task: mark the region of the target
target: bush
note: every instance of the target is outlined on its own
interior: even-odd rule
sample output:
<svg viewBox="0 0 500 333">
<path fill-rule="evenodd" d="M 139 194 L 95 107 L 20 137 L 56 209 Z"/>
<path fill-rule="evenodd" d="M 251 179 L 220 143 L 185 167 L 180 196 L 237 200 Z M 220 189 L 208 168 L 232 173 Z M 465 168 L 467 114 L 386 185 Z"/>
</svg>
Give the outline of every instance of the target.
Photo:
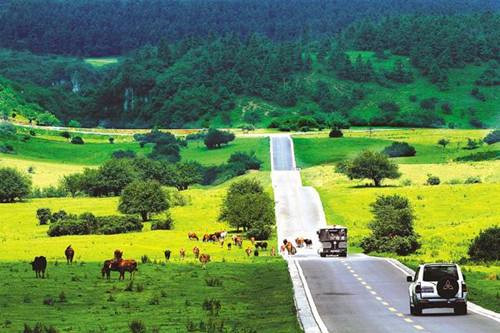
<svg viewBox="0 0 500 333">
<path fill-rule="evenodd" d="M 473 240 L 469 248 L 468 253 L 472 260 L 481 261 L 496 261 L 500 260 L 500 227 L 495 226 L 480 232 L 478 236 Z"/>
<path fill-rule="evenodd" d="M 50 222 L 53 223 L 57 222 L 64 219 L 68 218 L 68 214 L 63 210 L 59 210 L 59 211 L 53 213 L 50 218 Z"/>
<path fill-rule="evenodd" d="M 134 158 L 136 157 L 136 153 L 134 151 L 130 150 L 123 150 L 119 149 L 121 150 L 117 150 L 112 153 L 112 158 L 116 159 L 129 158 Z"/>
<path fill-rule="evenodd" d="M 48 208 L 40 208 L 38 209 L 37 210 L 36 215 L 40 225 L 44 225 L 47 224 L 51 217 L 51 210 Z"/>
<path fill-rule="evenodd" d="M 486 135 L 486 137 L 482 140 L 489 145 L 499 142 L 500 142 L 500 130 L 498 129 L 496 129 Z"/>
<path fill-rule="evenodd" d="M 31 180 L 28 176 L 21 173 L 16 169 L 7 167 L 3 168 L 0 168 L 0 202 L 12 202 L 17 199 L 21 200 L 30 194 L 31 190 Z"/>
<path fill-rule="evenodd" d="M 129 323 L 129 325 L 130 331 L 133 333 L 146 333 L 146 327 L 144 323 L 142 321 L 138 320 L 134 320 Z"/>
<path fill-rule="evenodd" d="M 464 182 L 464 184 L 474 184 L 481 183 L 481 180 L 479 176 L 471 176 L 467 178 Z"/>
<path fill-rule="evenodd" d="M 448 114 L 448 115 L 452 113 L 452 108 L 450 104 L 451 103 L 446 102 L 441 105 L 441 108 L 444 114 Z"/>
<path fill-rule="evenodd" d="M 253 237 L 257 240 L 268 240 L 271 235 L 272 231 L 272 227 L 269 225 L 255 225 L 257 226 L 253 226 L 250 230 L 248 230 L 246 234 L 247 238 L 251 238 Z"/>
<path fill-rule="evenodd" d="M 383 151 L 381 152 L 391 157 L 413 156 L 415 156 L 416 152 L 415 148 L 407 143 L 405 142 L 394 142 L 389 146 L 385 147 Z"/>
<path fill-rule="evenodd" d="M 52 224 L 47 232 L 48 235 L 52 237 L 56 236 L 71 235 L 102 234 L 116 234 L 142 230 L 142 224 L 138 218 L 131 216 L 110 216 L 96 217 L 90 213 L 84 213 L 77 217 L 70 215 L 66 218 Z"/>
<path fill-rule="evenodd" d="M 72 138 L 71 141 L 72 144 L 80 144 L 78 145 L 84 144 L 84 140 L 79 136 L 76 136 Z"/>
<path fill-rule="evenodd" d="M 465 148 L 471 150 L 479 148 L 479 147 L 482 143 L 482 141 L 480 140 L 476 140 L 468 138 L 467 139 L 467 144 Z"/>
<path fill-rule="evenodd" d="M 440 180 L 439 177 L 430 175 L 429 174 L 426 182 L 427 185 L 438 185 L 440 184 Z"/>
<path fill-rule="evenodd" d="M 420 101 L 420 106 L 422 109 L 429 110 L 433 110 L 435 107 L 438 101 L 438 99 L 434 97 L 430 97 L 432 98 L 427 98 Z"/>
<path fill-rule="evenodd" d="M 4 143 L 0 145 L 0 153 L 9 154 L 14 154 L 14 147 L 12 145 L 5 143 Z"/>
<path fill-rule="evenodd" d="M 415 252 L 420 246 L 418 239 L 418 235 L 414 232 L 413 225 L 415 217 L 410 203 L 408 199 L 398 195 L 391 195 L 387 196 L 380 196 L 371 204 L 372 212 L 375 218 L 370 222 L 369 226 L 372 231 L 372 234 L 362 240 L 361 246 L 365 252 L 394 252 L 400 255 L 406 255 Z"/>
<path fill-rule="evenodd" d="M 209 129 L 204 139 L 205 146 L 209 149 L 220 148 L 222 144 L 226 144 L 234 140 L 236 136 L 232 133 L 228 131 L 223 131 L 215 129 Z"/>
<path fill-rule="evenodd" d="M 259 170 L 263 162 L 256 157 L 255 152 L 253 152 L 253 151 L 249 153 L 239 152 L 232 153 L 228 161 L 229 164 L 236 163 L 240 163 L 244 165 L 245 170 Z"/>
<path fill-rule="evenodd" d="M 68 191 L 62 186 L 50 186 L 43 188 L 35 187 L 30 195 L 31 198 L 56 198 L 65 197 L 68 195 Z"/>
<path fill-rule="evenodd" d="M 174 224 L 173 218 L 172 218 L 170 213 L 167 213 L 167 215 L 165 219 L 163 220 L 156 220 L 151 223 L 151 230 L 171 230 L 173 227 L 173 222 Z"/>
<path fill-rule="evenodd" d="M 15 126 L 12 123 L 8 122 L 0 122 L 0 138 L 15 138 L 17 130 Z"/>
<path fill-rule="evenodd" d="M 343 137 L 343 132 L 338 128 L 332 128 L 330 132 L 329 133 L 329 137 L 332 138 L 336 138 Z"/>
<path fill-rule="evenodd" d="M 68 131 L 62 131 L 61 133 L 60 131 L 60 136 L 64 138 L 68 139 L 72 136 L 71 135 Z"/>
</svg>

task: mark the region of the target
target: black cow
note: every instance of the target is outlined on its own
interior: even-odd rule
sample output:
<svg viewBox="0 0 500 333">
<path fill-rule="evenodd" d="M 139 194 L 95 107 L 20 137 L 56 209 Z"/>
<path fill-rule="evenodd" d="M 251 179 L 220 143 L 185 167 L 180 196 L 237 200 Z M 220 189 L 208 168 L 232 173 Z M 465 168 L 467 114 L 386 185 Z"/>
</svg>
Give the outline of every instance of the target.
<svg viewBox="0 0 500 333">
<path fill-rule="evenodd" d="M 165 259 L 168 261 L 170 259 L 171 251 L 169 250 L 165 250 L 164 255 L 165 255 Z"/>
<path fill-rule="evenodd" d="M 36 278 L 44 278 L 45 272 L 47 265 L 47 261 L 45 257 L 43 256 L 38 256 L 36 257 L 35 257 L 33 262 L 31 262 L 32 268 L 36 273 Z"/>
<path fill-rule="evenodd" d="M 267 242 L 262 242 L 260 241 L 255 243 L 255 248 L 259 248 L 263 250 L 267 250 L 268 244 Z"/>
<path fill-rule="evenodd" d="M 305 244 L 307 248 L 311 248 L 313 244 L 312 240 L 310 239 L 304 239 Z"/>
</svg>

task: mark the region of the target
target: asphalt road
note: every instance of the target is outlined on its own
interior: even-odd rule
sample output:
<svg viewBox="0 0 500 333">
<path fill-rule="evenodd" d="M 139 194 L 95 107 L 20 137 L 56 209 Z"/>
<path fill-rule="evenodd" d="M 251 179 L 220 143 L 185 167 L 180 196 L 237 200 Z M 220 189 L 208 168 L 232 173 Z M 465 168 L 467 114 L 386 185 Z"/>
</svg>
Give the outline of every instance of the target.
<svg viewBox="0 0 500 333">
<path fill-rule="evenodd" d="M 409 315 L 408 294 L 408 284 L 406 280 L 406 274 L 387 260 L 358 254 L 342 258 L 335 257 L 321 258 L 316 254 L 317 242 L 312 249 L 300 249 L 295 258 L 301 268 L 318 314 L 329 332 L 341 333 L 345 332 L 354 333 L 368 332 L 373 333 L 428 332 L 443 333 L 452 332 L 465 333 L 500 332 L 500 323 L 494 320 L 470 311 L 467 316 L 455 316 L 452 309 L 434 309 L 424 310 L 423 316 L 413 316 Z M 321 226 L 326 224 L 323 211 L 319 197 L 314 189 L 301 186 L 300 172 L 295 170 L 291 140 L 285 136 L 275 136 L 271 138 L 273 161 L 273 170 L 272 175 L 277 211 L 278 237 L 280 241 L 285 238 L 293 239 L 299 236 L 311 238 L 316 241 L 316 230 Z"/>
</svg>

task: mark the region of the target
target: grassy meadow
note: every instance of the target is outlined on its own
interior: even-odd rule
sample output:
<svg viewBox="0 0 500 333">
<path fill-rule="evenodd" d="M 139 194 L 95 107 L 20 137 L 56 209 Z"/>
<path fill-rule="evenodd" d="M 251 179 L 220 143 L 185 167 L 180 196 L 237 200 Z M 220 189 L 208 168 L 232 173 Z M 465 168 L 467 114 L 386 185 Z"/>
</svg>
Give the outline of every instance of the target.
<svg viewBox="0 0 500 333">
<path fill-rule="evenodd" d="M 190 321 L 199 326 L 202 320 L 207 326 L 210 320 L 236 332 L 300 332 L 295 314 L 291 286 L 285 262 L 281 258 L 270 257 L 270 251 L 260 251 L 259 257 L 248 257 L 243 251 L 252 244 L 245 240 L 242 249 L 234 247 L 230 250 L 217 244 L 189 241 L 186 233 L 193 231 L 199 235 L 229 228 L 217 220 L 220 205 L 230 182 L 214 187 L 197 187 L 181 192 L 188 204 L 169 209 L 175 222 L 173 230 L 150 231 L 150 223 L 146 223 L 142 232 L 114 235 L 96 235 L 47 237 L 48 226 L 39 226 L 35 216 L 37 208 L 44 207 L 76 214 L 89 211 L 97 215 L 117 214 L 118 198 L 55 198 L 33 199 L 24 202 L 0 205 L 0 265 L 1 289 L 13 288 L 1 301 L 0 327 L 4 331 L 18 332 L 24 323 L 34 324 L 40 322 L 68 332 L 126 332 L 129 321 L 136 319 L 142 320 L 149 329 L 157 329 L 161 332 L 185 332 Z M 143 255 L 147 255 L 151 263 L 141 264 L 135 279 L 133 292 L 124 291 L 129 281 L 117 282 L 117 273 L 112 274 L 112 281 L 101 280 L 100 267 L 103 260 L 111 258 L 116 247 L 122 249 L 126 258 L 133 258 L 140 262 Z M 45 255 L 49 262 L 49 279 L 37 281 L 27 262 L 37 255 Z M 193 246 L 198 246 L 202 253 L 210 254 L 212 262 L 204 270 L 192 254 Z M 202 307 L 202 303 L 212 298 L 221 301 L 222 307 L 218 315 L 210 315 Z M 64 250 L 70 243 L 75 250 L 75 263 L 72 267 L 65 264 Z M 268 172 L 255 172 L 244 176 L 258 178 L 270 192 L 271 189 Z M 216 278 L 222 282 L 222 286 L 209 287 L 205 279 Z M 172 250 L 171 260 L 165 266 L 164 249 Z M 182 248 L 186 249 L 187 258 L 181 259 L 178 252 Z M 44 305 L 43 301 L 48 298 L 54 299 L 54 305 Z M 113 315 L 118 315 L 127 319 L 116 322 Z M 67 300 L 63 302 L 58 298 L 62 291 Z M 270 248 L 277 241 L 273 238 L 269 240 Z M 144 291 L 137 291 L 137 286 L 144 287 Z M 254 297 L 258 289 L 260 296 Z M 60 319 L 63 311 L 65 320 Z"/>
<path fill-rule="evenodd" d="M 500 161 L 496 160 L 464 163 L 452 162 L 456 157 L 479 151 L 498 151 L 498 144 L 483 147 L 471 151 L 453 147 L 470 137 L 477 139 L 483 137 L 489 131 L 467 130 L 381 130 L 372 132 L 371 139 L 367 131 L 347 131 L 345 139 L 330 139 L 318 136 L 312 138 L 302 137 L 294 138 L 296 156 L 300 166 L 311 166 L 302 170 L 303 183 L 316 188 L 320 195 L 328 222 L 332 224 L 341 224 L 348 227 L 352 246 L 357 246 L 363 238 L 370 234 L 368 225 L 372 217 L 370 205 L 378 195 L 400 194 L 410 199 L 416 215 L 415 228 L 421 239 L 422 247 L 415 254 L 397 258 L 406 262 L 411 266 L 423 262 L 458 262 L 468 257 L 467 252 L 470 243 L 480 231 L 495 225 L 499 225 L 500 207 L 498 203 L 500 199 Z M 416 157 L 395 158 L 403 175 L 397 180 L 384 180 L 383 187 L 377 188 L 365 185 L 372 182 L 368 180 L 351 181 L 343 175 L 334 172 L 334 163 L 354 156 L 364 149 L 382 150 L 391 140 L 408 142 L 415 146 L 417 153 Z M 500 311 L 500 299 L 498 298 L 500 267 L 495 263 L 487 265 L 473 265 L 469 263 L 464 265 L 467 273 L 473 301 L 496 311 Z M 428 173 L 439 177 L 442 184 L 435 186 L 425 185 Z M 445 149 L 435 144 L 440 137 L 446 137 L 452 142 Z M 463 184 L 468 177 L 479 177 L 482 181 L 478 184 Z"/>
</svg>

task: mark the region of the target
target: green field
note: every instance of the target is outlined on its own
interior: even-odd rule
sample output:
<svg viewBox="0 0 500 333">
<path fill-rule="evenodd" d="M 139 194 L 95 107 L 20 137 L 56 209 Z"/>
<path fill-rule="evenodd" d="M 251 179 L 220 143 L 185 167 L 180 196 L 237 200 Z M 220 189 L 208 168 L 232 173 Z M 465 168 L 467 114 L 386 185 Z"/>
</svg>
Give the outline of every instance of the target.
<svg viewBox="0 0 500 333">
<path fill-rule="evenodd" d="M 456 147 L 457 142 L 462 143 L 466 137 L 482 138 L 488 131 L 444 130 L 399 130 L 372 132 L 371 139 L 367 131 L 347 131 L 347 137 L 340 139 L 332 139 L 317 137 L 298 137 L 294 139 L 296 156 L 300 167 L 316 165 L 302 170 L 302 177 L 305 184 L 315 187 L 320 195 L 328 223 L 346 225 L 349 229 L 351 246 L 358 246 L 363 238 L 370 234 L 368 224 L 372 218 L 369 205 L 380 195 L 399 194 L 409 198 L 416 215 L 415 228 L 421 239 L 422 247 L 415 254 L 397 258 L 413 265 L 424 262 L 461 262 L 468 257 L 467 253 L 469 244 L 480 231 L 492 226 L 499 225 L 500 208 L 498 204 L 500 197 L 500 160 L 460 163 L 450 161 L 458 156 L 462 156 L 471 152 Z M 404 141 L 414 144 L 417 150 L 417 157 L 398 158 L 394 159 L 398 164 L 402 175 L 400 179 L 383 181 L 385 186 L 378 188 L 364 186 L 371 182 L 367 180 L 352 181 L 343 175 L 335 173 L 333 163 L 350 158 L 365 149 L 381 150 L 390 140 Z M 467 272 L 471 293 L 471 300 L 496 311 L 500 311 L 500 302 L 497 291 L 500 287 L 500 266 L 495 263 L 487 265 L 474 265 L 469 263 L 464 265 Z M 425 185 L 428 173 L 439 177 L 442 183 L 437 186 Z M 447 137 L 451 143 L 445 150 L 434 143 L 441 137 Z M 481 184 L 463 184 L 468 177 L 480 177 Z M 498 143 L 489 147 L 485 146 L 474 151 L 498 151 Z"/>
<path fill-rule="evenodd" d="M 88 58 L 84 59 L 85 62 L 97 68 L 113 64 L 117 64 L 119 60 L 117 59 L 119 58 L 111 57 L 99 57 L 97 58 Z"/>
<path fill-rule="evenodd" d="M 409 157 L 393 158 L 398 163 L 406 164 L 445 163 L 452 161 L 458 157 L 465 156 L 480 152 L 496 152 L 498 158 L 500 151 L 497 144 L 490 146 L 485 144 L 477 149 L 471 150 L 465 149 L 467 142 L 467 138 L 478 140 L 484 138 L 490 130 L 460 130 L 438 129 L 379 129 L 371 132 L 367 130 L 345 130 L 343 138 L 330 139 L 325 132 L 302 136 L 304 135 L 294 137 L 295 154 L 298 167 L 306 167 L 337 162 L 354 157 L 364 150 L 382 151 L 384 147 L 388 146 L 394 141 L 400 141 L 407 142 L 416 148 L 416 156 Z M 443 137 L 449 140 L 450 144 L 444 149 L 436 143 Z"/>
<path fill-rule="evenodd" d="M 33 199 L 25 202 L 0 205 L 0 273 L 2 290 L 15 284 L 16 290 L 1 300 L 0 324 L 5 331 L 19 332 L 24 322 L 52 324 L 60 330 L 78 332 L 84 328 L 88 331 L 125 331 L 129 320 L 140 319 L 150 328 L 158 327 L 162 331 L 185 331 L 187 322 L 191 320 L 198 325 L 202 319 L 208 324 L 209 318 L 224 322 L 225 327 L 247 332 L 292 332 L 300 331 L 295 316 L 291 285 L 285 263 L 281 259 L 269 256 L 270 251 L 261 251 L 259 257 L 247 257 L 243 249 L 252 246 L 246 239 L 242 249 L 234 248 L 230 250 L 217 244 L 189 241 L 186 233 L 193 231 L 199 235 L 229 228 L 217 220 L 220 205 L 230 182 L 214 187 L 197 187 L 181 192 L 190 204 L 170 209 L 175 224 L 173 230 L 151 231 L 147 222 L 142 232 L 114 235 L 98 235 L 47 237 L 48 226 L 38 226 L 35 215 L 37 208 L 44 207 L 76 214 L 89 211 L 97 215 L 117 214 L 117 198 L 65 198 Z M 145 254 L 153 263 L 140 265 L 134 284 L 144 286 L 144 292 L 124 292 L 127 282 L 117 282 L 115 273 L 111 282 L 101 280 L 99 266 L 103 260 L 111 257 L 115 248 L 123 249 L 125 257 L 139 260 Z M 45 255 L 49 261 L 49 279 L 38 282 L 27 262 L 37 255 Z M 222 309 L 218 316 L 208 316 L 201 306 L 204 300 L 214 297 L 222 302 Z M 197 245 L 203 253 L 211 254 L 211 261 L 205 271 L 194 257 L 190 249 Z M 75 250 L 76 266 L 64 265 L 64 249 L 70 243 Z M 242 177 L 257 177 L 270 192 L 269 173 L 255 172 Z M 222 287 L 208 287 L 204 280 L 209 277 L 216 277 L 223 282 Z M 165 248 L 172 251 L 171 263 L 163 266 Z M 54 306 L 42 305 L 43 298 L 52 297 L 57 301 Z M 58 302 L 58 295 L 63 291 L 68 302 Z M 126 319 L 117 323 L 111 316 L 119 314 Z M 186 249 L 187 257 L 181 260 L 179 253 L 180 248 Z M 159 304 L 150 304 L 152 299 L 159 299 Z M 65 320 L 61 320 L 60 313 L 65 312 Z M 276 242 L 274 238 L 269 241 L 271 247 Z M 259 291 L 259 297 L 255 297 L 255 291 Z"/>
</svg>

